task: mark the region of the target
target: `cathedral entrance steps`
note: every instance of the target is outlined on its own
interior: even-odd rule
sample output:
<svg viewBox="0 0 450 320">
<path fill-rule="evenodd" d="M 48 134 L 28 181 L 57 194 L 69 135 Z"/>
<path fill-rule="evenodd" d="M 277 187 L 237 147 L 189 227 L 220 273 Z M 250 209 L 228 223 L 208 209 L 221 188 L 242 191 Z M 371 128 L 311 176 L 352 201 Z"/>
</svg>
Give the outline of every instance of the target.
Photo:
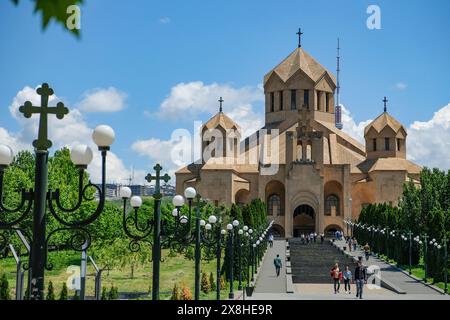
<svg viewBox="0 0 450 320">
<path fill-rule="evenodd" d="M 319 241 L 315 243 L 305 244 L 301 243 L 300 239 L 294 238 L 289 240 L 290 250 L 290 256 L 292 276 L 294 283 L 314 283 L 318 284 L 323 283 L 331 283 L 330 270 L 335 263 L 337 262 L 342 270 L 343 270 L 347 264 L 351 270 L 354 270 L 355 265 L 353 261 L 342 254 L 327 240 L 322 243 Z"/>
</svg>

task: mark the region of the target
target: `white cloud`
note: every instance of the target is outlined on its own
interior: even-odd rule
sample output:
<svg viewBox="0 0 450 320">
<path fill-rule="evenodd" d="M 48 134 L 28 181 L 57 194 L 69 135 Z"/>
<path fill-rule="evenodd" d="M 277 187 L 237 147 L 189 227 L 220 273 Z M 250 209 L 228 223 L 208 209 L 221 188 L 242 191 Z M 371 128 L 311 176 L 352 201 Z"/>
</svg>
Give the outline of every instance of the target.
<svg viewBox="0 0 450 320">
<path fill-rule="evenodd" d="M 241 134 L 243 138 L 261 128 L 263 124 L 263 113 L 254 110 L 253 105 L 264 101 L 263 86 L 248 86 L 235 88 L 228 84 L 223 84 L 213 83 L 208 85 L 200 81 L 185 83 L 180 83 L 171 88 L 170 94 L 160 105 L 159 115 L 164 118 L 175 119 L 194 119 L 203 113 L 212 115 L 218 112 L 219 105 L 218 101 L 219 97 L 223 97 L 224 101 L 223 106 L 223 111 L 241 126 L 243 130 Z M 262 108 L 257 108 L 262 112 Z"/>
<path fill-rule="evenodd" d="M 409 159 L 427 167 L 437 167 L 441 169 L 450 169 L 450 103 L 434 113 L 433 118 L 426 122 L 416 121 L 409 126 L 407 140 L 407 154 Z"/>
<path fill-rule="evenodd" d="M 395 84 L 395 88 L 398 90 L 402 91 L 407 89 L 408 85 L 405 83 L 403 82 L 399 82 Z"/>
<path fill-rule="evenodd" d="M 168 17 L 161 17 L 158 21 L 159 23 L 164 24 L 169 24 L 171 21 L 172 20 Z"/>
<path fill-rule="evenodd" d="M 83 98 L 77 106 L 81 110 L 85 112 L 116 112 L 124 109 L 126 105 L 125 101 L 127 97 L 127 94 L 113 87 L 110 87 L 106 89 L 101 88 L 88 91 L 84 94 Z"/>
<path fill-rule="evenodd" d="M 69 147 L 78 144 L 86 144 L 90 146 L 94 152 L 94 157 L 93 161 L 88 168 L 93 182 L 101 182 L 101 158 L 96 146 L 93 142 L 91 137 L 93 129 L 88 126 L 79 109 L 70 108 L 69 114 L 65 115 L 62 120 L 58 120 L 55 116 L 51 115 L 48 118 L 48 137 L 53 143 L 53 148 L 58 149 L 67 146 Z M 19 107 L 26 101 L 30 101 L 35 105 L 40 105 L 40 97 L 32 87 L 26 86 L 15 95 L 9 108 L 11 115 L 20 124 L 20 129 L 16 132 L 12 133 L 0 127 L 0 143 L 10 145 L 16 153 L 21 150 L 32 150 L 32 141 L 37 137 L 39 122 L 39 116 L 33 115 L 30 119 L 26 119 L 19 111 Z M 129 177 L 130 171 L 125 166 L 120 158 L 113 152 L 109 152 L 107 159 L 107 178 L 108 182 L 120 182 Z M 49 106 L 55 105 L 58 100 L 58 96 L 54 95 L 49 98 Z"/>
<path fill-rule="evenodd" d="M 191 162 L 192 162 L 190 145 L 192 140 L 189 133 L 187 132 L 187 134 L 183 140 L 179 139 L 163 140 L 152 138 L 145 140 L 138 140 L 132 144 L 132 150 L 133 150 L 140 155 L 148 158 L 153 163 L 159 163 L 163 168 L 163 172 L 168 173 L 174 182 L 175 171 Z M 175 152 L 182 151 L 187 153 L 187 158 L 185 162 L 179 154 L 175 155 Z"/>
<path fill-rule="evenodd" d="M 360 143 L 365 144 L 364 137 L 364 129 L 372 120 L 368 120 L 360 122 L 357 124 L 354 120 L 350 111 L 342 105 L 341 104 L 342 110 L 342 115 L 343 131 L 360 142 Z"/>
</svg>

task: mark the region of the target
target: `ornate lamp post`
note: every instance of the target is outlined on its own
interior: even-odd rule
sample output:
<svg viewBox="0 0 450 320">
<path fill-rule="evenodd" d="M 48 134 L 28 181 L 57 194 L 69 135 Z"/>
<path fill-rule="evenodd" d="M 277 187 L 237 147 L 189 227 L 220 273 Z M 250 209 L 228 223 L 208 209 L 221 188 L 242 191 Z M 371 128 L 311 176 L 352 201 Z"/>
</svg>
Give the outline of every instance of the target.
<svg viewBox="0 0 450 320">
<path fill-rule="evenodd" d="M 162 195 L 160 192 L 160 180 L 167 182 L 171 179 L 167 173 L 163 176 L 160 175 L 162 168 L 158 163 L 153 169 L 155 170 L 156 174 L 155 176 L 148 174 L 145 179 L 150 183 L 151 181 L 155 181 L 155 190 L 153 195 L 154 201 L 154 214 L 153 219 L 147 219 L 145 227 L 139 226 L 138 219 L 138 213 L 139 209 L 142 204 L 142 199 L 137 196 L 131 197 L 130 203 L 134 210 L 134 214 L 127 217 L 126 207 L 127 201 L 131 195 L 131 190 L 127 187 L 121 188 L 121 195 L 124 204 L 123 209 L 123 225 L 126 235 L 132 239 L 130 243 L 130 250 L 137 251 L 140 249 L 139 241 L 147 241 L 146 239 L 153 234 L 152 249 L 153 274 L 152 277 L 152 300 L 159 300 L 159 281 L 160 273 L 161 251 L 161 203 Z M 134 225 L 134 231 L 129 228 L 129 221 Z"/>
<path fill-rule="evenodd" d="M 404 241 L 408 241 L 408 257 L 409 271 L 408 271 L 411 276 L 412 272 L 412 246 L 413 244 L 412 240 L 412 235 L 413 235 L 411 231 L 408 231 L 407 236 L 408 234 L 408 237 L 403 235 L 401 237 Z"/>
<path fill-rule="evenodd" d="M 248 233 L 249 237 L 248 246 L 249 244 L 248 252 L 249 250 L 250 259 L 248 259 L 248 274 L 250 278 L 250 266 L 251 268 L 251 280 L 253 283 L 254 279 L 254 254 L 255 246 L 253 242 L 253 229 L 249 228 Z"/>
<path fill-rule="evenodd" d="M 242 248 L 243 244 L 242 241 L 242 237 L 244 233 L 244 231 L 243 229 L 239 229 L 236 235 L 237 239 L 238 251 L 238 290 L 242 290 L 243 289 L 242 284 Z M 246 227 L 245 225 L 244 228 Z"/>
<path fill-rule="evenodd" d="M 183 216 L 179 218 L 180 222 L 187 225 L 184 232 L 179 233 L 177 229 L 172 235 L 165 231 L 164 234 L 168 239 L 170 247 L 181 245 L 181 247 L 187 248 L 190 244 L 195 243 L 195 251 L 194 253 L 195 265 L 194 296 L 195 300 L 199 300 L 200 296 L 200 280 L 201 248 L 201 226 L 205 226 L 205 221 L 201 220 L 200 209 L 200 205 L 201 197 L 193 187 L 187 187 L 184 193 L 185 197 L 188 201 L 189 214 L 188 217 Z M 176 208 L 173 212 L 173 216 L 176 217 L 181 207 L 184 203 L 184 198 L 180 195 L 176 195 L 173 199 L 173 203 Z M 194 199 L 196 199 L 196 211 L 195 218 L 192 220 L 192 204 Z M 193 236 L 191 233 L 192 222 L 195 222 L 195 230 Z"/>
<path fill-rule="evenodd" d="M 35 91 L 41 98 L 41 106 L 34 106 L 28 100 L 18 109 L 26 118 L 30 118 L 34 113 L 40 116 L 38 138 L 32 142 L 35 149 L 35 177 L 34 190 L 21 190 L 21 203 L 14 209 L 7 208 L 0 202 L 0 213 L 17 214 L 17 217 L 0 221 L 0 230 L 22 230 L 19 224 L 32 214 L 33 221 L 32 228 L 32 236 L 29 269 L 31 274 L 30 281 L 30 300 L 44 300 L 44 279 L 45 269 L 50 270 L 53 264 L 47 262 L 47 251 L 50 238 L 57 232 L 74 232 L 69 242 L 72 248 L 80 251 L 90 245 L 90 235 L 86 227 L 97 219 L 104 209 L 105 199 L 106 161 L 107 152 L 115 138 L 114 132 L 110 127 L 103 125 L 95 128 L 92 138 L 97 145 L 102 157 L 102 183 L 100 188 L 90 182 L 83 186 L 83 177 L 88 164 L 92 161 L 93 155 L 92 150 L 85 145 L 72 148 L 71 159 L 78 169 L 79 175 L 78 199 L 76 204 L 70 208 L 64 207 L 61 202 L 60 190 L 48 190 L 48 150 L 53 144 L 47 137 L 48 127 L 48 115 L 53 114 L 59 119 L 63 119 L 69 111 L 62 102 L 58 102 L 56 107 L 48 107 L 49 97 L 55 93 L 46 82 Z M 68 218 L 78 212 L 83 202 L 93 200 L 88 194 L 88 190 L 97 190 L 99 198 L 98 205 L 94 212 L 82 219 L 78 220 Z M 9 147 L 0 146 L 0 200 L 3 198 L 2 191 L 4 172 L 13 159 L 13 153 Z M 51 215 L 59 222 L 61 226 L 47 234 L 46 227 L 47 216 L 46 212 L 47 206 Z"/>
<path fill-rule="evenodd" d="M 227 229 L 229 233 L 228 236 L 228 246 L 229 260 L 230 258 L 229 265 L 229 278 L 230 284 L 229 299 L 234 299 L 234 247 L 234 243 L 235 237 L 234 232 L 234 228 L 236 228 L 240 225 L 238 220 L 234 220 L 231 224 L 227 224 Z"/>
<path fill-rule="evenodd" d="M 201 234 L 202 242 L 207 245 L 206 249 L 215 248 L 216 258 L 216 299 L 220 301 L 220 294 L 221 290 L 220 286 L 221 260 L 221 253 L 226 244 L 225 240 L 226 230 L 221 228 L 221 224 L 220 209 L 216 209 L 216 215 L 211 215 L 208 219 L 208 223 L 205 224 L 204 229 Z"/>
</svg>

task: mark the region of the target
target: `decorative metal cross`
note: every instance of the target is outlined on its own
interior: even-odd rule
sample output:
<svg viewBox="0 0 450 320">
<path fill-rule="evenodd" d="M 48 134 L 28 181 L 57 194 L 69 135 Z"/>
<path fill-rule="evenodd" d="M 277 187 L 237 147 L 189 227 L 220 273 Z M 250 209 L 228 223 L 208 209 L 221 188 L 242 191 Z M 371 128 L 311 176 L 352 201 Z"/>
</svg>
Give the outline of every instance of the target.
<svg viewBox="0 0 450 320">
<path fill-rule="evenodd" d="M 387 112 L 387 103 L 388 101 L 386 97 L 385 96 L 383 100 L 382 100 L 384 103 L 384 112 Z"/>
<path fill-rule="evenodd" d="M 221 96 L 220 99 L 217 101 L 220 103 L 219 108 L 219 112 L 222 112 L 222 104 L 224 101 Z"/>
<path fill-rule="evenodd" d="M 301 45 L 301 36 L 303 33 L 302 31 L 301 33 L 301 28 L 299 28 L 298 32 L 295 34 L 297 34 L 299 38 L 298 46 L 300 49 Z"/>
<path fill-rule="evenodd" d="M 40 114 L 39 126 L 38 139 L 33 141 L 33 146 L 38 150 L 46 150 L 52 146 L 52 142 L 48 138 L 48 114 L 55 114 L 58 119 L 63 119 L 64 115 L 68 114 L 69 110 L 64 105 L 61 101 L 57 103 L 56 107 L 49 107 L 48 104 L 49 96 L 53 95 L 54 93 L 53 89 L 49 87 L 48 83 L 43 83 L 41 87 L 36 90 L 37 94 L 41 95 L 41 106 L 33 106 L 30 101 L 26 101 L 24 105 L 20 106 L 19 111 L 24 114 L 25 118 L 30 118 L 34 114 Z"/>
<path fill-rule="evenodd" d="M 162 180 L 167 183 L 170 179 L 170 177 L 167 173 L 163 176 L 160 176 L 160 173 L 163 168 L 159 165 L 161 164 L 156 164 L 153 169 L 155 170 L 156 174 L 157 175 L 153 176 L 149 173 L 145 178 L 146 181 L 150 183 L 151 181 L 155 181 L 155 188 L 154 197 L 156 198 L 161 197 L 160 190 L 160 181 Z"/>
</svg>

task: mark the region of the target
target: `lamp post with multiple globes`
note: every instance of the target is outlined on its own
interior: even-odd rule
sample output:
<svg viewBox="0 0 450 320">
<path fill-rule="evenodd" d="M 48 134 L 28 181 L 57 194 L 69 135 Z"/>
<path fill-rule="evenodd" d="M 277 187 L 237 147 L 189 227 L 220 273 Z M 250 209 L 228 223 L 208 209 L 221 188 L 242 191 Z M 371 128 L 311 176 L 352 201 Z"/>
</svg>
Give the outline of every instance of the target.
<svg viewBox="0 0 450 320">
<path fill-rule="evenodd" d="M 91 242 L 91 235 L 86 227 L 97 219 L 103 211 L 105 202 L 106 178 L 106 156 L 115 138 L 113 129 L 105 125 L 98 126 L 94 131 L 92 137 L 101 154 L 101 187 L 91 183 L 84 184 L 84 174 L 87 167 L 93 158 L 93 152 L 87 145 L 74 146 L 71 150 L 70 157 L 77 169 L 79 178 L 78 193 L 78 198 L 74 206 L 67 208 L 62 203 L 60 189 L 52 190 L 48 188 L 48 150 L 53 144 L 47 137 L 48 127 L 48 115 L 54 114 L 57 119 L 62 119 L 68 114 L 69 110 L 61 101 L 54 107 L 48 107 L 49 97 L 55 93 L 45 82 L 36 91 L 40 98 L 41 106 L 33 106 L 30 101 L 26 101 L 18 110 L 28 119 L 34 114 L 39 114 L 39 121 L 38 138 L 33 143 L 35 154 L 35 175 L 34 188 L 29 190 L 21 190 L 21 201 L 16 208 L 7 208 L 3 203 L 3 182 L 5 171 L 14 159 L 12 149 L 4 145 L 0 145 L 0 217 L 0 230 L 19 230 L 29 236 L 29 232 L 21 226 L 21 222 L 32 215 L 31 244 L 29 264 L 24 267 L 30 271 L 29 296 L 30 300 L 44 300 L 44 282 L 45 270 L 51 270 L 53 266 L 48 261 L 48 245 L 52 236 L 60 232 L 68 232 L 72 235 L 68 241 L 68 245 L 78 251 L 86 250 Z M 84 201 L 92 201 L 89 190 L 98 192 L 98 201 L 96 209 L 91 213 L 83 212 L 83 218 L 75 219 Z M 59 224 L 59 227 L 47 233 L 47 210 Z M 1 242 L 7 241 L 6 237 L 1 235 Z"/>
</svg>

